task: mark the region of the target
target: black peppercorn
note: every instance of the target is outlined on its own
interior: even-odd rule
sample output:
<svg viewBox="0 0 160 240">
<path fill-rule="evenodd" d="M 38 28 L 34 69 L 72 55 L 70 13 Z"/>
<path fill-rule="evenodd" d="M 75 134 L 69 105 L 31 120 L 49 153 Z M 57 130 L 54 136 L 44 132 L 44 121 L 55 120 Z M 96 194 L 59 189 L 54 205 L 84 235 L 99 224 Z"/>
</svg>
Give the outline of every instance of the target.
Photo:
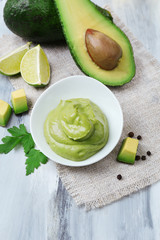
<svg viewBox="0 0 160 240">
<path fill-rule="evenodd" d="M 121 174 L 118 174 L 117 177 L 118 180 L 121 180 L 122 178 Z"/>
<path fill-rule="evenodd" d="M 130 132 L 129 131 L 128 136 L 132 138 L 134 135 L 134 133 L 133 132 Z"/>
<path fill-rule="evenodd" d="M 140 160 L 140 156 L 138 155 L 136 155 L 135 159 L 136 161 Z"/>
<path fill-rule="evenodd" d="M 149 151 L 147 151 L 147 155 L 150 156 L 151 154 L 151 152 Z"/>
<path fill-rule="evenodd" d="M 146 156 L 142 155 L 141 159 L 144 160 L 146 160 Z"/>
<path fill-rule="evenodd" d="M 141 135 L 138 135 L 137 138 L 139 140 L 143 139 L 142 138 Z"/>
</svg>

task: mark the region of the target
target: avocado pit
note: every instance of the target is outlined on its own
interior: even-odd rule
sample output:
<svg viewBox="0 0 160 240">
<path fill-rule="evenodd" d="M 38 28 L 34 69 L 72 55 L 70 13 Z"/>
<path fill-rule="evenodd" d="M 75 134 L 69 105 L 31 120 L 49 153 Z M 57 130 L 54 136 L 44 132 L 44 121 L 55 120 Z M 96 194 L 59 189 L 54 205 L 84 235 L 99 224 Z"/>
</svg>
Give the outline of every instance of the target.
<svg viewBox="0 0 160 240">
<path fill-rule="evenodd" d="M 118 64 L 119 59 L 122 57 L 122 50 L 119 44 L 111 38 L 105 34 L 96 30 L 91 29 L 87 29 L 85 35 L 85 42 L 87 50 L 88 53 L 92 60 L 101 68 L 105 70 L 111 70 L 115 68 Z"/>
</svg>

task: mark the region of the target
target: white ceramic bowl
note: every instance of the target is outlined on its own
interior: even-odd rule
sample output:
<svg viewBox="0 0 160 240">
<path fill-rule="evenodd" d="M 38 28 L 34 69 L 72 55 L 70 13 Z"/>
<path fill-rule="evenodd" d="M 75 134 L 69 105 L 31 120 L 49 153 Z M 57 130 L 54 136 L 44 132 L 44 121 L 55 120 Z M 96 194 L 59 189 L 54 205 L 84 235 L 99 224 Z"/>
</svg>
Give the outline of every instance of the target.
<svg viewBox="0 0 160 240">
<path fill-rule="evenodd" d="M 123 126 L 123 116 L 122 111 L 120 105 L 118 101 L 112 92 L 104 85 L 98 81 L 92 78 L 84 76 L 70 76 L 72 77 L 65 78 L 54 84 L 45 91 L 41 95 L 36 102 L 32 111 L 30 121 L 31 133 L 34 140 L 36 144 L 40 151 L 44 153 L 49 159 L 64 165 L 77 167 L 89 165 L 94 163 L 102 159 L 108 155 L 114 148 L 117 144 L 120 138 L 122 132 Z M 87 159 L 83 161 L 77 162 L 66 159 L 60 156 L 53 152 L 47 143 L 44 136 L 43 129 L 44 122 L 47 116 L 50 111 L 57 107 L 61 99 L 66 100 L 73 98 L 88 98 L 100 107 L 103 112 L 106 116 L 108 120 L 109 128 L 109 139 L 106 145 L 99 152 Z"/>
</svg>

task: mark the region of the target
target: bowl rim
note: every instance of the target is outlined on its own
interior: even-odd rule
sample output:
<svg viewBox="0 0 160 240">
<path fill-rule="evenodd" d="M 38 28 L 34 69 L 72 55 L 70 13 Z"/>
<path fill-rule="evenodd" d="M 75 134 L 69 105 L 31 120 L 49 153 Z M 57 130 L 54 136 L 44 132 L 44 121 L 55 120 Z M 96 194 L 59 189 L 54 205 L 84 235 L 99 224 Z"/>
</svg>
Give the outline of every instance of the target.
<svg viewBox="0 0 160 240">
<path fill-rule="evenodd" d="M 74 75 L 72 76 L 66 77 L 54 83 L 45 90 L 44 91 L 37 99 L 31 111 L 30 120 L 30 130 L 31 134 L 36 146 L 44 155 L 48 157 L 48 159 L 54 162 L 65 166 L 76 167 L 81 167 L 91 165 L 103 159 L 111 153 L 114 149 L 118 143 L 122 134 L 124 121 L 122 108 L 118 100 L 112 91 L 105 85 L 99 81 L 91 77 L 90 77 L 83 75 Z M 32 128 L 32 121 L 34 113 L 34 111 L 42 98 L 56 86 L 61 84 L 65 81 L 69 80 L 72 78 L 83 78 L 91 79 L 97 83 L 98 84 L 106 88 L 106 92 L 107 90 L 112 96 L 116 102 L 120 111 L 121 119 L 121 127 L 118 138 L 117 139 L 115 142 L 114 147 L 105 155 L 104 155 L 101 157 L 92 161 L 93 162 L 90 162 L 86 161 L 92 157 L 92 156 L 82 161 L 74 161 L 64 158 L 57 154 L 53 151 L 55 155 L 56 155 L 65 161 L 63 163 L 57 159 L 55 160 L 48 155 L 48 154 L 43 151 L 37 142 L 37 141 L 33 133 L 34 132 Z M 103 149 L 102 147 L 102 149 L 98 151 L 98 153 Z"/>
</svg>

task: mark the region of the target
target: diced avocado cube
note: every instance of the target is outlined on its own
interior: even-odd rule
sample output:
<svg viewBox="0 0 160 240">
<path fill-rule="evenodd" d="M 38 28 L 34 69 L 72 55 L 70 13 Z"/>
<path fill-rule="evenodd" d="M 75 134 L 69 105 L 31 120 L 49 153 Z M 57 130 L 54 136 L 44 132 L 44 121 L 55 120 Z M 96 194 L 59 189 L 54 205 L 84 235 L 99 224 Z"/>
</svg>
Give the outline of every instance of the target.
<svg viewBox="0 0 160 240">
<path fill-rule="evenodd" d="M 121 162 L 127 163 L 130 164 L 134 164 L 137 151 L 139 141 L 138 140 L 133 138 L 127 137 L 128 138 L 124 139 L 122 145 L 118 154 L 117 160 Z"/>
<path fill-rule="evenodd" d="M 11 95 L 11 99 L 13 107 L 15 114 L 19 114 L 24 112 L 28 110 L 27 100 L 26 95 L 24 89 L 19 89 L 17 90 L 12 92 Z"/>
<path fill-rule="evenodd" d="M 11 109 L 10 105 L 6 102 L 2 100 L 0 100 L 0 126 L 6 126 L 8 122 L 11 115 L 12 110 Z"/>
</svg>

